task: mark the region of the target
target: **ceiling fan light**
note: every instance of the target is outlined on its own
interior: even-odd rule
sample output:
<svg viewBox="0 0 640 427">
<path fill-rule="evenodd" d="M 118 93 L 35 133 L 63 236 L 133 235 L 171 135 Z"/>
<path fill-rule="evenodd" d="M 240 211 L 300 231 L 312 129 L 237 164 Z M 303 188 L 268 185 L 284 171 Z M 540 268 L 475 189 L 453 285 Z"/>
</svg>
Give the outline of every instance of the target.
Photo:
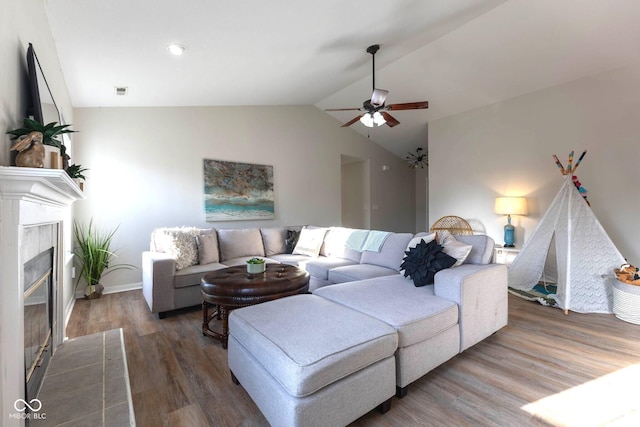
<svg viewBox="0 0 640 427">
<path fill-rule="evenodd" d="M 179 56 L 183 55 L 186 48 L 185 46 L 177 44 L 172 44 L 168 46 L 167 45 L 167 49 L 172 55 Z"/>
<path fill-rule="evenodd" d="M 380 126 L 386 123 L 386 121 L 384 117 L 380 112 L 376 111 L 373 115 L 372 120 L 373 118 L 373 122 L 376 126 Z"/>
<path fill-rule="evenodd" d="M 370 113 L 366 113 L 360 118 L 360 122 L 367 127 L 373 127 L 374 125 L 374 119 Z"/>
</svg>

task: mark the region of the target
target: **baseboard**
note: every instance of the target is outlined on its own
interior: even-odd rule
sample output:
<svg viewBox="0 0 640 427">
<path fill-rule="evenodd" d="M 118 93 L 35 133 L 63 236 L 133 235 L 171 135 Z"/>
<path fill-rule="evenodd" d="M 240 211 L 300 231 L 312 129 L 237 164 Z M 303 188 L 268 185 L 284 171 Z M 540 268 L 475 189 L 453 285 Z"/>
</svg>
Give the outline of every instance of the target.
<svg viewBox="0 0 640 427">
<path fill-rule="evenodd" d="M 109 294 L 124 292 L 134 290 L 142 289 L 142 282 L 138 282 L 134 283 L 130 283 L 117 285 L 110 285 L 104 288 L 103 293 L 104 295 Z M 80 298 L 84 298 L 84 294 L 81 286 L 75 294 L 76 299 Z"/>
</svg>

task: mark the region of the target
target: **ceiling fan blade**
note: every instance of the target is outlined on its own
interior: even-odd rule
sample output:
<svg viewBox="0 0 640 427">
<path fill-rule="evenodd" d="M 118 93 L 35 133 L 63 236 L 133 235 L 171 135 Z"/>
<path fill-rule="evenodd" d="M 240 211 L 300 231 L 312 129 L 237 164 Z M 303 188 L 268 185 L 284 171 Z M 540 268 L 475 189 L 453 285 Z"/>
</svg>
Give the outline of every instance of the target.
<svg viewBox="0 0 640 427">
<path fill-rule="evenodd" d="M 326 109 L 323 111 L 357 111 L 361 109 L 362 108 L 335 108 L 331 109 Z"/>
<path fill-rule="evenodd" d="M 373 92 L 370 102 L 375 106 L 378 107 L 383 105 L 389 92 L 390 91 L 375 88 Z"/>
<path fill-rule="evenodd" d="M 360 115 L 345 123 L 340 127 L 348 127 L 358 121 L 362 116 L 363 115 Z"/>
<path fill-rule="evenodd" d="M 401 110 L 424 109 L 428 108 L 428 101 L 425 101 L 421 102 L 415 102 L 395 104 L 391 104 L 386 107 L 387 110 L 396 110 L 394 111 Z"/>
<path fill-rule="evenodd" d="M 399 124 L 400 124 L 400 122 L 388 113 L 385 111 L 381 111 L 381 113 L 385 120 L 387 125 L 390 127 L 393 127 Z"/>
</svg>

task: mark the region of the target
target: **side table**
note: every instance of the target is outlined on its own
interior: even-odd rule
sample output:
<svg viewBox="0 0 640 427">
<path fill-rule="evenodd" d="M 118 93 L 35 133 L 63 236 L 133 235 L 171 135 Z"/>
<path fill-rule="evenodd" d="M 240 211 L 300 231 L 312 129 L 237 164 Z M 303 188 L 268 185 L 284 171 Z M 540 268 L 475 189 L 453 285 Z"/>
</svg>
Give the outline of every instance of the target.
<svg viewBox="0 0 640 427">
<path fill-rule="evenodd" d="M 493 258 L 494 262 L 498 264 L 504 264 L 508 266 L 510 265 L 520 252 L 520 248 L 508 248 L 500 246 L 496 246 L 494 249 L 494 253 Z"/>
</svg>

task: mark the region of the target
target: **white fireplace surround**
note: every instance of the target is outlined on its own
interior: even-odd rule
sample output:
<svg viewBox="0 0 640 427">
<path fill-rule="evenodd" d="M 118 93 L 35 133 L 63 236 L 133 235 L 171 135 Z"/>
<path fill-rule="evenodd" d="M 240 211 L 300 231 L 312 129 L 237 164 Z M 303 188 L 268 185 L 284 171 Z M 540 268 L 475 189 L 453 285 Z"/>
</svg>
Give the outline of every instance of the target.
<svg viewBox="0 0 640 427">
<path fill-rule="evenodd" d="M 73 289 L 71 276 L 71 204 L 77 200 L 84 199 L 82 192 L 75 182 L 63 170 L 10 167 L 0 167 L 0 426 L 22 426 L 26 421 L 15 416 L 14 403 L 25 396 L 24 381 L 24 319 L 23 304 L 24 282 L 23 271 L 24 263 L 42 247 L 55 247 L 54 260 L 55 281 L 57 285 L 53 297 L 54 322 L 56 326 L 53 331 L 53 347 L 60 345 L 64 338 L 65 319 L 73 304 Z M 38 229 L 44 230 L 39 236 Z"/>
</svg>

